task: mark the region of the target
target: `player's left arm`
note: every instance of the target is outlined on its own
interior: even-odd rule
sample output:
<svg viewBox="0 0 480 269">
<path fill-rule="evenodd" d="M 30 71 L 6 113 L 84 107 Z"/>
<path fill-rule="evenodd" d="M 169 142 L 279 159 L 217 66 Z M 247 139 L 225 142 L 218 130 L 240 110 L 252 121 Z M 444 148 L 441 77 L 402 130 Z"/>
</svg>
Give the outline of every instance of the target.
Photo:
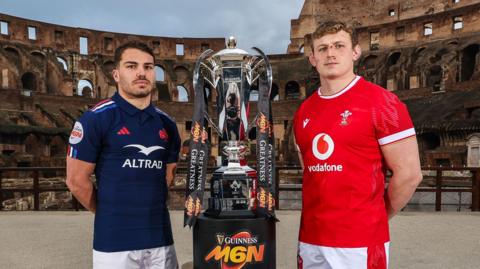
<svg viewBox="0 0 480 269">
<path fill-rule="evenodd" d="M 167 186 L 170 187 L 173 185 L 174 180 L 176 173 L 177 165 L 176 161 L 175 163 L 167 163 L 166 168 L 166 178 Z"/>
<path fill-rule="evenodd" d="M 388 144 L 381 146 L 382 152 L 388 166 L 392 170 L 392 175 L 386 192 L 385 199 L 387 212 L 389 219 L 391 218 L 406 205 L 411 198 L 420 182 L 422 181 L 422 176 L 417 141 L 415 136 L 410 136 L 410 137 Z"/>
</svg>

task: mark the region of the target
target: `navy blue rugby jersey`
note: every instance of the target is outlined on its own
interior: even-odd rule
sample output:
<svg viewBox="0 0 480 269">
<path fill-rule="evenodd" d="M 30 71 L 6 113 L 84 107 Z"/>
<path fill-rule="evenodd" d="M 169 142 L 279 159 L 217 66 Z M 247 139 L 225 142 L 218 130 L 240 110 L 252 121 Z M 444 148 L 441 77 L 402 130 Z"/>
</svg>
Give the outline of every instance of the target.
<svg viewBox="0 0 480 269">
<path fill-rule="evenodd" d="M 181 143 L 176 124 L 167 114 L 151 105 L 143 110 L 136 108 L 116 93 L 111 99 L 104 100 L 82 115 L 80 119 L 75 123 L 69 139 L 68 156 L 80 160 L 96 164 L 95 171 L 97 182 L 97 204 L 94 227 L 94 239 L 93 248 L 98 251 L 110 252 L 142 249 L 159 247 L 173 244 L 173 240 L 169 215 L 166 205 L 167 190 L 166 177 L 166 164 L 177 162 Z"/>
</svg>

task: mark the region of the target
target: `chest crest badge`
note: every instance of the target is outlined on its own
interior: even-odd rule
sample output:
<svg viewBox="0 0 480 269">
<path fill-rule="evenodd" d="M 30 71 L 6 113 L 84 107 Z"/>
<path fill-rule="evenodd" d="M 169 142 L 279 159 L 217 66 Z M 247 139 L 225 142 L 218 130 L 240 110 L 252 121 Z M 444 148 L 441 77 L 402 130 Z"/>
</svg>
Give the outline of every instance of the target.
<svg viewBox="0 0 480 269">
<path fill-rule="evenodd" d="M 342 119 L 340 123 L 341 126 L 345 126 L 349 124 L 348 118 L 353 114 L 348 110 L 345 110 L 344 112 L 339 115 L 343 118 Z"/>
</svg>

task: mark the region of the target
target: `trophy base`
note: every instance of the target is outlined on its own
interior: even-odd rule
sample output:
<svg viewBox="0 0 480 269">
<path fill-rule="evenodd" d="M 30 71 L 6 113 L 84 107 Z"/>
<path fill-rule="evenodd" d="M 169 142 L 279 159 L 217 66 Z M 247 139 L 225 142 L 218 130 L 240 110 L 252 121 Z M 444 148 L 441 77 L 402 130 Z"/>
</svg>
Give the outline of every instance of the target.
<svg viewBox="0 0 480 269">
<path fill-rule="evenodd" d="M 256 171 L 247 166 L 239 166 L 235 167 L 221 167 L 214 172 L 211 181 L 211 196 L 208 200 L 208 208 L 205 212 L 205 215 L 214 218 L 254 218 L 255 215 L 251 208 L 252 188 L 252 182 L 256 175 Z"/>
</svg>

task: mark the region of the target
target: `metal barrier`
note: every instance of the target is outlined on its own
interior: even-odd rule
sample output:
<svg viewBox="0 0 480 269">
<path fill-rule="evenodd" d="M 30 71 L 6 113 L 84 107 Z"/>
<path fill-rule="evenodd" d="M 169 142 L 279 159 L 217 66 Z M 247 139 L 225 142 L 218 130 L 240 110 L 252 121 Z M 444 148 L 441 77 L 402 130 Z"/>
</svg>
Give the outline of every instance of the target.
<svg viewBox="0 0 480 269">
<path fill-rule="evenodd" d="M 466 192 L 472 194 L 471 211 L 480 211 L 480 168 L 464 167 L 421 167 L 425 174 L 429 171 L 435 171 L 434 182 L 434 186 L 421 186 L 417 188 L 416 192 L 435 192 L 435 211 L 441 211 L 442 205 L 442 192 Z M 61 171 L 65 172 L 65 167 L 0 167 L 0 210 L 2 210 L 2 203 L 4 200 L 4 194 L 10 192 L 20 192 L 22 193 L 29 192 L 33 193 L 33 201 L 34 205 L 33 210 L 38 211 L 40 208 L 39 194 L 43 192 L 58 191 L 69 191 L 67 187 L 61 188 L 40 188 L 39 184 L 40 172 L 51 171 Z M 33 181 L 32 188 L 11 188 L 5 189 L 2 185 L 3 173 L 7 171 L 11 171 L 32 172 Z M 279 193 L 283 191 L 301 191 L 301 188 L 293 186 L 282 186 L 279 184 L 280 180 L 280 171 L 285 170 L 292 170 L 301 171 L 300 167 L 292 166 L 279 166 L 275 168 L 276 182 L 276 191 L 275 195 L 276 203 L 276 209 L 279 209 Z M 469 171 L 471 177 L 464 177 L 446 176 L 445 171 Z M 72 207 L 77 211 L 82 207 L 72 194 Z M 176 170 L 180 173 L 187 173 L 187 167 L 180 167 Z M 182 192 L 185 188 L 175 188 L 171 190 L 177 192 Z M 207 172 L 210 174 L 216 169 L 210 167 Z M 427 176 L 424 179 L 424 183 L 431 177 Z M 464 185 L 470 182 L 470 186 Z"/>
</svg>

